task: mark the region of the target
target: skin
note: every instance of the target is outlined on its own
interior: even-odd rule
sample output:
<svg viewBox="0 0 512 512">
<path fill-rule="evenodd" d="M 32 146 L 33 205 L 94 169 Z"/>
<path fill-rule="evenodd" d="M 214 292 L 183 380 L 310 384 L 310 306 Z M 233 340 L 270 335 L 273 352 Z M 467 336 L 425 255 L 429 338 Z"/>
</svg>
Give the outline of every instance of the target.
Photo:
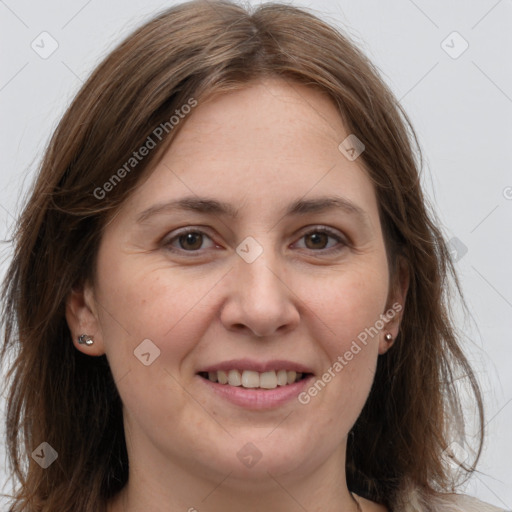
<svg viewBox="0 0 512 512">
<path fill-rule="evenodd" d="M 347 437 L 369 394 L 378 358 L 393 345 L 383 339 L 386 333 L 399 334 L 399 314 L 394 317 L 307 405 L 295 399 L 276 409 L 252 412 L 215 395 L 196 373 L 201 367 L 233 358 L 287 359 L 309 365 L 319 377 L 349 350 L 357 335 L 371 326 L 397 302 L 403 305 L 409 280 L 402 274 L 399 287 L 392 287 L 375 192 L 359 158 L 350 162 L 337 147 L 349 135 L 328 96 L 305 86 L 267 78 L 239 90 L 201 101 L 184 122 L 179 134 L 147 179 L 140 184 L 107 226 L 99 250 L 96 280 L 69 294 L 66 313 L 71 333 L 93 335 L 93 346 L 75 344 L 77 349 L 94 356 L 106 353 L 122 399 L 130 469 L 129 483 L 109 505 L 109 512 L 196 510 L 202 512 L 279 510 L 284 512 L 359 510 L 348 490 L 344 468 Z M 211 197 L 239 209 L 238 218 L 186 211 L 166 211 L 137 224 L 137 217 L 152 205 L 189 195 Z M 361 218 L 336 209 L 299 216 L 283 216 L 284 209 L 296 199 L 311 199 L 336 193 L 365 210 Z M 146 367 L 133 353 L 143 339 L 149 339 L 160 349 L 160 356 Z M 248 235 L 256 239 L 264 252 L 249 264 L 235 250 Z M 236 454 L 249 441 L 263 454 L 257 465 L 247 468 Z M 363 512 L 382 511 L 387 508 L 355 496 Z M 317 226 L 331 228 L 342 240 L 321 235 L 311 236 Z M 177 236 L 187 226 L 203 233 L 191 241 Z"/>
</svg>

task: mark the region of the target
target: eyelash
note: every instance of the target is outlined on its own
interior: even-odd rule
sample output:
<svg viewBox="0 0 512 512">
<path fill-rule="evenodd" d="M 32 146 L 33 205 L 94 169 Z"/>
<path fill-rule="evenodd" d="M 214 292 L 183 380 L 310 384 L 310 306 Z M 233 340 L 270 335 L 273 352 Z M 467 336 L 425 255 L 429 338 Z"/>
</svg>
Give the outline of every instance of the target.
<svg viewBox="0 0 512 512">
<path fill-rule="evenodd" d="M 335 254 L 339 252 L 349 245 L 347 241 L 345 240 L 334 231 L 325 227 L 316 227 L 311 230 L 303 234 L 300 239 L 312 234 L 321 233 L 325 234 L 334 239 L 342 245 L 337 248 L 321 249 L 317 250 L 311 249 L 306 249 L 310 251 L 331 254 L 331 253 Z M 181 254 L 185 253 L 195 255 L 191 257 L 196 257 L 201 255 L 201 250 L 191 250 L 178 249 L 171 247 L 171 243 L 175 240 L 190 233 L 204 235 L 211 239 L 211 237 L 205 232 L 199 229 L 191 228 L 187 228 L 175 234 L 172 238 L 164 241 L 162 245 L 168 250 L 173 253 L 177 253 Z"/>
</svg>

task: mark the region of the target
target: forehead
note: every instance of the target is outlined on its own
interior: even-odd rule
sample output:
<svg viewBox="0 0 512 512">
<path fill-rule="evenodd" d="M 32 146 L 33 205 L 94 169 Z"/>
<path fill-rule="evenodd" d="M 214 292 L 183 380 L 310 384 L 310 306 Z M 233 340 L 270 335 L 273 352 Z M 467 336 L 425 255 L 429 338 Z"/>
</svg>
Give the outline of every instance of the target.
<svg viewBox="0 0 512 512">
<path fill-rule="evenodd" d="M 191 152 L 196 152 L 198 144 L 216 141 L 220 143 L 211 158 L 218 159 L 226 156 L 231 160 L 237 157 L 242 158 L 246 155 L 257 156 L 264 160 L 269 156 L 274 157 L 278 154 L 289 160 L 301 160 L 308 152 L 312 158 L 317 158 L 313 151 L 316 143 L 323 142 L 323 151 L 326 145 L 331 145 L 333 150 L 337 150 L 339 134 L 346 131 L 332 99 L 326 94 L 297 82 L 286 81 L 274 78 L 251 82 L 241 89 L 215 94 L 202 101 L 184 125 L 173 144 L 175 158 L 189 156 Z M 303 145 L 303 151 L 296 151 Z"/>
<path fill-rule="evenodd" d="M 350 161 L 339 149 L 339 145 L 349 134 L 334 103 L 326 94 L 298 83 L 274 79 L 267 79 L 251 83 L 241 89 L 214 95 L 203 101 L 199 98 L 197 107 L 184 120 L 176 137 L 150 175 L 133 195 L 131 209 L 136 209 L 185 196 L 214 197 L 223 202 L 232 204 L 236 209 L 258 212 L 282 211 L 287 204 L 327 193 L 336 193 L 358 204 L 371 214 L 376 212 L 376 202 L 373 186 L 360 160 Z"/>
</svg>

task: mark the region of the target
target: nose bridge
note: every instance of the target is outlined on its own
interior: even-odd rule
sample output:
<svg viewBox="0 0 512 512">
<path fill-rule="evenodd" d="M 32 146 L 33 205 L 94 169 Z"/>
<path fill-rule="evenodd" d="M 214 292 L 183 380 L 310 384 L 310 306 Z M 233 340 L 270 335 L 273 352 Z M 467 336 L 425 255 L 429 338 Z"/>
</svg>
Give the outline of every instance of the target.
<svg viewBox="0 0 512 512">
<path fill-rule="evenodd" d="M 244 326 L 259 336 L 268 336 L 285 326 L 289 327 L 298 321 L 298 313 L 294 305 L 291 290 L 283 275 L 284 265 L 279 253 L 274 246 L 273 236 L 262 236 L 257 240 L 251 237 L 246 238 L 237 248 L 237 257 L 229 291 L 228 302 L 221 317 L 225 323 L 227 328 L 239 328 Z"/>
<path fill-rule="evenodd" d="M 280 274 L 281 263 L 275 253 L 274 249 L 269 241 L 264 248 L 262 247 L 261 252 L 253 261 L 247 260 L 241 257 L 237 264 L 236 272 L 237 276 L 237 280 L 241 285 L 241 290 L 249 295 L 255 295 L 255 298 L 268 299 L 275 298 L 283 293 L 282 286 L 282 282 L 275 276 Z M 252 247 L 249 251 L 255 251 Z"/>
</svg>

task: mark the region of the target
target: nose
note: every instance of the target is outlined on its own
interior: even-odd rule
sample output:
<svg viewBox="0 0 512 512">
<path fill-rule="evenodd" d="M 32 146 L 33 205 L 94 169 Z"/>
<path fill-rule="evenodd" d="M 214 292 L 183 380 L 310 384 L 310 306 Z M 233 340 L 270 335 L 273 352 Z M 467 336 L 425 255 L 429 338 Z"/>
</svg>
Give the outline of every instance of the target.
<svg viewBox="0 0 512 512">
<path fill-rule="evenodd" d="M 260 337 L 270 337 L 278 333 L 282 334 L 294 329 L 298 324 L 300 317 L 297 307 L 298 299 L 294 293 L 292 284 L 286 274 L 283 264 L 279 262 L 277 257 L 270 256 L 271 252 L 267 247 L 255 261 L 248 263 L 236 255 L 235 267 L 228 275 L 227 296 L 220 315 L 221 321 L 227 330 L 247 333 Z"/>
</svg>

